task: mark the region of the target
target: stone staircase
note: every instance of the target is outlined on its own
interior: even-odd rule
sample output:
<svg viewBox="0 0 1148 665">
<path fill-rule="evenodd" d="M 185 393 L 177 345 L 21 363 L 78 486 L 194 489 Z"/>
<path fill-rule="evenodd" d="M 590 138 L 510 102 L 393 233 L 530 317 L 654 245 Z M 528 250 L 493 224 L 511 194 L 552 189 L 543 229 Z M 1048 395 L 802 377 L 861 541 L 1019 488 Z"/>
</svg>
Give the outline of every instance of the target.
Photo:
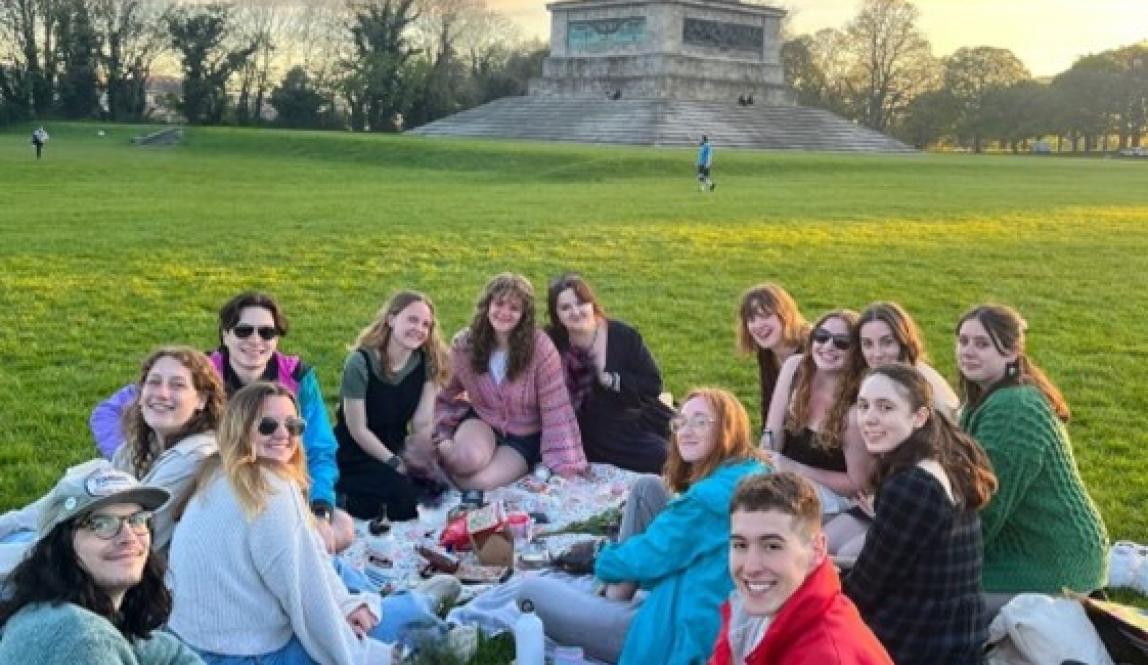
<svg viewBox="0 0 1148 665">
<path fill-rule="evenodd" d="M 456 136 L 666 146 L 696 145 L 702 134 L 707 134 L 715 144 L 724 147 L 786 150 L 885 152 L 912 152 L 911 148 L 893 138 L 845 120 L 827 111 L 808 107 L 755 105 L 745 107 L 723 102 L 641 99 L 616 100 L 538 96 L 505 97 L 413 129 L 410 133 L 427 136 Z"/>
</svg>

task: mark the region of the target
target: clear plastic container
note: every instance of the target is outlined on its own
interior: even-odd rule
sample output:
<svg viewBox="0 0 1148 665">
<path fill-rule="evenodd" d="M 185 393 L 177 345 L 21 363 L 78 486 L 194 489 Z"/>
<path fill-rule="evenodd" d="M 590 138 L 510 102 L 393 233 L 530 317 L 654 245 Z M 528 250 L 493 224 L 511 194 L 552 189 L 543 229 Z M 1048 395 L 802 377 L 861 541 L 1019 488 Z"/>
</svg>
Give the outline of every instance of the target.
<svg viewBox="0 0 1148 665">
<path fill-rule="evenodd" d="M 584 653 L 582 647 L 572 646 L 556 646 L 553 653 L 553 665 L 584 665 Z"/>
</svg>

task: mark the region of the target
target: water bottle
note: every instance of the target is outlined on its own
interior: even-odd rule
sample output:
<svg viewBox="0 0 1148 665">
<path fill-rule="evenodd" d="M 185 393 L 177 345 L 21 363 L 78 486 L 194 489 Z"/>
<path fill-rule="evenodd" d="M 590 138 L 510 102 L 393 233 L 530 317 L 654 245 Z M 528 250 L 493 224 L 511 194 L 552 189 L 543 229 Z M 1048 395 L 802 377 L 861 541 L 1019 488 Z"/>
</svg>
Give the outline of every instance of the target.
<svg viewBox="0 0 1148 665">
<path fill-rule="evenodd" d="M 517 665 L 544 665 L 545 657 L 545 640 L 543 624 L 541 620 L 534 612 L 534 605 L 529 599 L 523 599 L 520 604 L 521 615 L 514 624 L 514 634 Z"/>
</svg>

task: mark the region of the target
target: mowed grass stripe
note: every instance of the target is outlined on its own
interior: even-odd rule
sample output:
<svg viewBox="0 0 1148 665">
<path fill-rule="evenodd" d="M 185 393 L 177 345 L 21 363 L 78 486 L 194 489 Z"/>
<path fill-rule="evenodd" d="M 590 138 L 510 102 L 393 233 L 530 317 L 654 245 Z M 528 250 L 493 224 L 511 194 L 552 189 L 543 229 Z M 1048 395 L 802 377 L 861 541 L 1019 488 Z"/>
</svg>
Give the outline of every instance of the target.
<svg viewBox="0 0 1148 665">
<path fill-rule="evenodd" d="M 732 319 L 738 293 L 749 284 L 770 278 L 788 286 L 811 318 L 828 308 L 895 298 L 922 324 L 936 367 L 953 377 L 952 328 L 961 311 L 989 299 L 1016 305 L 1031 323 L 1031 352 L 1065 391 L 1076 415 L 1070 428 L 1083 473 L 1115 537 L 1148 541 L 1148 476 L 1142 471 L 1148 435 L 1144 276 L 1148 267 L 1148 165 L 1126 161 L 925 155 L 892 156 L 741 152 L 716 148 L 716 194 L 700 195 L 692 178 L 693 151 L 226 129 L 188 129 L 185 145 L 166 149 L 135 149 L 127 140 L 146 128 L 76 124 L 55 126 L 42 162 L 33 161 L 25 127 L 0 134 L 0 411 L 0 504 L 15 507 L 47 489 L 63 467 L 93 454 L 86 422 L 91 405 L 134 376 L 138 362 L 152 346 L 172 341 L 212 347 L 216 307 L 238 289 L 265 288 L 283 300 L 294 326 L 282 347 L 315 365 L 333 409 L 346 346 L 393 289 L 412 286 L 432 294 L 449 335 L 469 319 L 474 297 L 486 278 L 502 269 L 524 272 L 541 292 L 547 278 L 565 268 L 579 269 L 593 281 L 611 314 L 640 326 L 676 395 L 697 384 L 726 385 L 740 394 L 756 419 L 755 369 L 733 353 Z"/>
</svg>

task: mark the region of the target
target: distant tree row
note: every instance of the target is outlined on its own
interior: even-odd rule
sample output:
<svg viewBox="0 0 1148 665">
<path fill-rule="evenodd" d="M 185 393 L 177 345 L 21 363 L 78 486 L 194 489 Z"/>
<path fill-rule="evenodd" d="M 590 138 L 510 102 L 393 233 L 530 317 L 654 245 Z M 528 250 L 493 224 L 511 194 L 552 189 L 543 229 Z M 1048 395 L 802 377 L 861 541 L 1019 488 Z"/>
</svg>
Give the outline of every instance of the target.
<svg viewBox="0 0 1148 665">
<path fill-rule="evenodd" d="M 168 106 L 192 124 L 256 124 L 273 115 L 278 124 L 293 127 L 350 127 L 357 130 L 390 131 L 403 124 L 416 125 L 501 96 L 523 93 L 547 52 L 541 43 L 522 41 L 506 19 L 486 8 L 482 0 L 362 0 L 291 3 L 257 0 L 210 4 L 179 3 L 174 0 L 0 0 L 0 122 L 50 118 L 101 118 L 116 121 L 144 121 L 155 109 Z M 161 92 L 156 80 L 178 78 L 178 90 Z"/>
<path fill-rule="evenodd" d="M 909 0 L 865 0 L 858 14 L 841 30 L 830 28 L 792 39 L 783 44 L 782 55 L 787 81 L 795 88 L 800 104 L 826 108 L 871 128 L 890 133 L 920 148 L 940 144 L 965 147 L 977 152 L 994 142 L 1002 149 L 1019 150 L 1032 140 L 1054 139 L 1053 150 L 1107 150 L 1113 147 L 1138 147 L 1148 128 L 1148 44 L 1128 46 L 1081 58 L 1071 68 L 1047 81 L 1037 81 L 1010 50 L 985 46 L 961 48 L 947 58 L 935 58 L 928 40 L 917 27 L 918 11 Z"/>
</svg>

